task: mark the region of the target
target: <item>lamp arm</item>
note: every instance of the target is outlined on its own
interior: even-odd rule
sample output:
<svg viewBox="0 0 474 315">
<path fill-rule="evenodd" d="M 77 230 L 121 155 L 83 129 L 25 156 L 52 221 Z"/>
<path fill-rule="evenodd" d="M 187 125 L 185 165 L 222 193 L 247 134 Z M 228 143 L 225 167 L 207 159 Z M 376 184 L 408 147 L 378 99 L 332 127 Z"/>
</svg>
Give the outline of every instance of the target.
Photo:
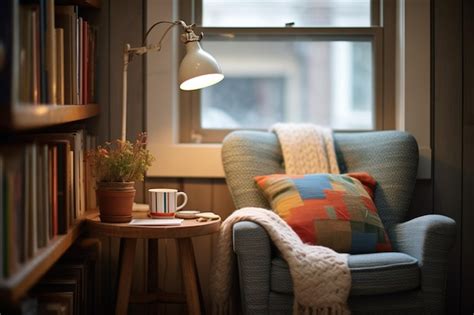
<svg viewBox="0 0 474 315">
<path fill-rule="evenodd" d="M 122 101 L 122 117 L 121 140 L 126 141 L 126 128 L 127 106 L 127 82 L 128 64 L 132 61 L 134 56 L 138 55 L 142 55 L 152 51 L 160 51 L 161 49 L 162 42 L 170 30 L 177 25 L 181 25 L 185 31 L 181 36 L 181 40 L 185 43 L 202 40 L 203 34 L 197 35 L 194 32 L 195 24 L 187 25 L 183 20 L 178 20 L 173 22 L 169 21 L 161 21 L 157 22 L 150 27 L 145 34 L 143 45 L 144 46 L 131 48 L 130 44 L 125 44 L 123 55 L 123 82 L 122 86 L 123 90 Z M 160 24 L 169 24 L 165 30 L 158 43 L 159 44 L 146 45 L 146 40 L 151 31 Z"/>
</svg>

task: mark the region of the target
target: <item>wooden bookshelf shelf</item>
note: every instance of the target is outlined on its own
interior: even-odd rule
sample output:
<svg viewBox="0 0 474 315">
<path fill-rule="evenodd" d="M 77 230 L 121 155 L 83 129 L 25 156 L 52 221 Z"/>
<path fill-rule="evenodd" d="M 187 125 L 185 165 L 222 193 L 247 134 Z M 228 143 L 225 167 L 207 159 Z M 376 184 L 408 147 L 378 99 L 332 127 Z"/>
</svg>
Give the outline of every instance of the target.
<svg viewBox="0 0 474 315">
<path fill-rule="evenodd" d="M 10 130 L 18 130 L 18 131 L 38 128 L 52 126 L 85 119 L 98 115 L 99 111 L 99 106 L 96 104 L 90 104 L 86 105 L 18 105 L 13 108 L 11 113 L 6 115 L 2 114 L 2 117 L 10 117 L 10 119 L 1 119 L 0 124 L 2 128 Z"/>
<path fill-rule="evenodd" d="M 56 0 L 56 4 L 64 4 L 77 5 L 82 7 L 99 8 L 100 8 L 100 0 Z"/>
<path fill-rule="evenodd" d="M 74 225 L 70 228 L 68 233 L 63 235 L 58 236 L 49 242 L 47 246 L 39 250 L 35 257 L 24 264 L 20 266 L 20 270 L 8 279 L 0 280 L 0 304 L 16 304 L 20 299 L 58 260 L 77 239 L 84 230 L 83 226 L 86 218 L 96 215 L 96 210 L 86 213 L 82 218 L 78 219 Z"/>
</svg>

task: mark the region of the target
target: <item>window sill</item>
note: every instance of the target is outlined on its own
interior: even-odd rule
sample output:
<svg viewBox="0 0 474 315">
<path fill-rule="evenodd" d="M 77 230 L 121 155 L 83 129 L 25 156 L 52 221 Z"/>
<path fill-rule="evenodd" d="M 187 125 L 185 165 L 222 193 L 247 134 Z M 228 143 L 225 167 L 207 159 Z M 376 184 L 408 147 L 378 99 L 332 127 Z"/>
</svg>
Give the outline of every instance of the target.
<svg viewBox="0 0 474 315">
<path fill-rule="evenodd" d="M 225 178 L 221 160 L 221 144 L 169 144 L 152 142 L 148 145 L 151 152 L 157 152 L 156 160 L 147 173 L 147 177 L 180 177 L 215 178 Z"/>
</svg>

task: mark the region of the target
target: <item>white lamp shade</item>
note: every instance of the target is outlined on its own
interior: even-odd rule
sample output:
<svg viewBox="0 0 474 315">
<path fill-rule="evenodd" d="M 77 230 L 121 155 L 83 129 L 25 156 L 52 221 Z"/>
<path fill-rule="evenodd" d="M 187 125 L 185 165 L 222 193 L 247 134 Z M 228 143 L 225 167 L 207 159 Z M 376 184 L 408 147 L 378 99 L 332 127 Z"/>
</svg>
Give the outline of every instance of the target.
<svg viewBox="0 0 474 315">
<path fill-rule="evenodd" d="M 224 77 L 220 68 L 216 60 L 208 53 L 202 49 L 198 41 L 186 42 L 186 48 L 187 52 L 181 63 L 179 69 L 179 79 L 180 89 L 185 90 L 194 90 L 203 88 L 220 82 Z"/>
</svg>

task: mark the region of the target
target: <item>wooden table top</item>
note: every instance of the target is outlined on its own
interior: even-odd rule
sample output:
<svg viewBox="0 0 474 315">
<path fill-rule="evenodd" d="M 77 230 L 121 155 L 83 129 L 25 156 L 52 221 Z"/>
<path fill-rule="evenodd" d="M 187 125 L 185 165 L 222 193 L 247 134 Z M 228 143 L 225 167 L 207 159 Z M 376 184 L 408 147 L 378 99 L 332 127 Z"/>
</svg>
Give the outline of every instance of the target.
<svg viewBox="0 0 474 315">
<path fill-rule="evenodd" d="M 108 236 L 124 238 L 143 238 L 147 239 L 170 238 L 186 238 L 211 234 L 218 231 L 222 220 L 216 220 L 203 222 L 199 222 L 195 219 L 184 219 L 181 225 L 159 226 L 144 226 L 130 225 L 127 223 L 105 223 L 101 222 L 98 213 L 96 216 L 90 217 L 85 221 L 89 230 L 93 232 Z M 133 212 L 133 219 L 148 219 L 147 214 L 143 212 Z"/>
</svg>

